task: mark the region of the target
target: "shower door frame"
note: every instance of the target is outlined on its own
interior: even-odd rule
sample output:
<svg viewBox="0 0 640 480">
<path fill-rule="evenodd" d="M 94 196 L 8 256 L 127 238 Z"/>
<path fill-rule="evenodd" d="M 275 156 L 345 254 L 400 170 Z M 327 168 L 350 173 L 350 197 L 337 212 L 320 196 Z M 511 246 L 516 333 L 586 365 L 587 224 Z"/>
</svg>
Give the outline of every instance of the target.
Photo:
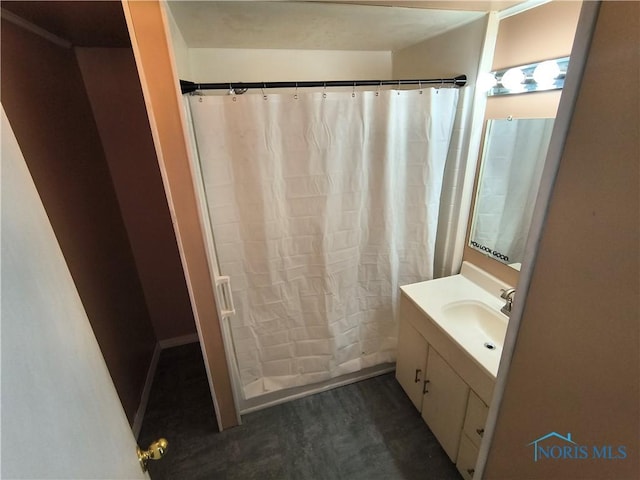
<svg viewBox="0 0 640 480">
<path fill-rule="evenodd" d="M 199 218 L 201 223 L 209 269 L 211 273 L 217 310 L 232 389 L 238 424 L 242 424 L 241 415 L 335 388 L 347 385 L 380 375 L 395 371 L 395 363 L 385 363 L 365 368 L 361 370 L 329 379 L 322 382 L 279 390 L 247 399 L 244 396 L 230 323 L 235 314 L 229 277 L 221 274 L 215 244 L 215 238 L 209 215 L 209 211 L 191 113 L 188 96 L 183 95 L 184 131 L 187 142 L 189 161 Z"/>
<path fill-rule="evenodd" d="M 241 413 L 246 413 L 243 407 L 244 397 L 241 386 L 238 363 L 235 355 L 235 351 L 230 324 L 230 318 L 236 314 L 234 306 L 230 283 L 230 277 L 221 275 L 215 244 L 213 230 L 211 224 L 195 135 L 188 96 L 183 95 L 184 133 L 187 144 L 189 163 L 196 200 L 196 204 L 205 246 L 207 260 L 213 286 L 217 314 L 221 330 L 225 356 L 231 384 L 232 392 L 238 425 L 242 425 Z"/>
</svg>

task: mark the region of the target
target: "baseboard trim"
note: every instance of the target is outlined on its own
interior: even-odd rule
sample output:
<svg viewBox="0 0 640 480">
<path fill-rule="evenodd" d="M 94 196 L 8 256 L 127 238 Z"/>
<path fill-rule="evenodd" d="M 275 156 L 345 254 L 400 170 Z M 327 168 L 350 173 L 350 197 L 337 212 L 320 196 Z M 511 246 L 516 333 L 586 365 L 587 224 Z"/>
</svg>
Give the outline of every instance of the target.
<svg viewBox="0 0 640 480">
<path fill-rule="evenodd" d="M 162 348 L 159 342 L 155 347 L 146 377 L 143 389 L 139 406 L 134 418 L 132 429 L 135 438 L 138 439 L 149 399 L 151 389 L 158 363 L 160 354 Z"/>
<path fill-rule="evenodd" d="M 197 333 L 192 333 L 194 334 L 190 334 L 172 338 L 161 340 L 159 342 L 160 349 L 162 349 L 174 347 L 199 342 L 199 338 Z"/>
</svg>

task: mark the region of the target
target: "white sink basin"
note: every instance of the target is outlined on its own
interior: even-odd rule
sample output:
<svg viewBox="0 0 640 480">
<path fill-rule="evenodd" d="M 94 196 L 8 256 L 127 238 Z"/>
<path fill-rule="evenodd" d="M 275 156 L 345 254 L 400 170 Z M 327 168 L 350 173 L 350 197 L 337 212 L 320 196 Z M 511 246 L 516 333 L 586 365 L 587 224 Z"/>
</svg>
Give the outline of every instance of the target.
<svg viewBox="0 0 640 480">
<path fill-rule="evenodd" d="M 454 323 L 454 328 L 458 327 L 476 336 L 479 342 L 484 342 L 494 346 L 502 348 L 507 325 L 506 317 L 499 312 L 478 301 L 467 301 L 463 300 L 447 304 L 442 308 L 442 312 L 448 321 Z M 484 345 L 487 348 L 491 350 L 495 348 Z"/>
<path fill-rule="evenodd" d="M 464 261 L 461 274 L 429 281 L 402 286 L 401 290 L 414 304 L 428 316 L 437 327 L 462 348 L 470 358 L 494 379 L 496 378 L 509 318 L 499 311 L 505 303 L 500 297 L 500 289 L 511 287 L 472 265 Z"/>
</svg>

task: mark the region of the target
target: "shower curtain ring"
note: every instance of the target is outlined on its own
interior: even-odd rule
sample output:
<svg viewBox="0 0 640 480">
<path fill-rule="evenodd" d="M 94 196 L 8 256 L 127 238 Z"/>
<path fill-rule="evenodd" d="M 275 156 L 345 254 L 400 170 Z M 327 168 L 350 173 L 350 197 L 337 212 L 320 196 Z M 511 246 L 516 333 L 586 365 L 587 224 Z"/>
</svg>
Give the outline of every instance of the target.
<svg viewBox="0 0 640 480">
<path fill-rule="evenodd" d="M 324 82 L 324 85 L 323 98 L 327 98 L 326 91 L 326 82 Z"/>
<path fill-rule="evenodd" d="M 295 90 L 294 99 L 297 100 L 298 98 L 298 84 L 299 83 L 295 82 Z"/>
<path fill-rule="evenodd" d="M 265 93 L 266 83 L 263 82 L 263 86 L 261 90 L 262 90 L 263 95 L 263 99 L 266 100 L 267 100 L 267 95 Z"/>
<path fill-rule="evenodd" d="M 399 79 L 398 82 L 398 86 L 397 95 L 400 95 L 400 89 L 401 83 Z"/>
<path fill-rule="evenodd" d="M 356 82 L 353 83 L 352 92 L 352 98 L 355 98 L 355 92 Z"/>
<path fill-rule="evenodd" d="M 379 92 L 382 85 L 382 81 L 380 81 L 380 84 L 378 86 L 376 90 L 376 94 L 375 94 L 377 98 L 379 96 Z"/>
<path fill-rule="evenodd" d="M 419 94 L 422 95 L 423 93 L 422 87 L 421 80 L 419 80 Z"/>
</svg>

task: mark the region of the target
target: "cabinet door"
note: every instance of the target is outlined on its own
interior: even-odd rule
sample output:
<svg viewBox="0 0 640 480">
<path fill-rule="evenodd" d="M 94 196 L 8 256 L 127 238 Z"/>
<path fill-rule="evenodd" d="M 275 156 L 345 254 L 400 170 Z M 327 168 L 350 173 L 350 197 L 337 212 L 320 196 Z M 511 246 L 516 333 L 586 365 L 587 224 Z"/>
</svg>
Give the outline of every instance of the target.
<svg viewBox="0 0 640 480">
<path fill-rule="evenodd" d="M 428 351 L 426 387 L 423 399 L 422 417 L 428 425 L 451 460 L 455 463 L 457 455 L 468 400 L 469 388 L 466 384 L 431 346 Z"/>
<path fill-rule="evenodd" d="M 479 448 L 484 434 L 484 429 L 488 412 L 488 408 L 476 394 L 472 390 L 470 393 L 466 415 L 463 431 L 474 444 L 475 446 Z"/>
<path fill-rule="evenodd" d="M 462 435 L 460 442 L 460 447 L 456 465 L 457 469 L 465 480 L 471 480 L 475 472 L 475 466 L 478 454 L 478 450 L 467 437 L 466 435 Z"/>
<path fill-rule="evenodd" d="M 398 341 L 398 348 L 396 366 L 396 378 L 409 397 L 416 408 L 420 411 L 422 406 L 423 388 L 423 382 L 425 378 L 425 370 L 427 358 L 427 343 L 424 339 L 412 325 L 408 321 L 401 318 L 400 323 Z"/>
</svg>

